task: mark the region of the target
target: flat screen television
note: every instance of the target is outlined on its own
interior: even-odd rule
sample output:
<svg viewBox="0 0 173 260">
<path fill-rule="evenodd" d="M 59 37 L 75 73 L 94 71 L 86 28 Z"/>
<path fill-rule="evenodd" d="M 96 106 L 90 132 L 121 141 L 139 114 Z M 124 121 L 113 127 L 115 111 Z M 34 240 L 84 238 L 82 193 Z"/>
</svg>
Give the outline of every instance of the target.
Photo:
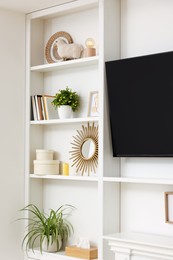
<svg viewBox="0 0 173 260">
<path fill-rule="evenodd" d="M 109 109 L 111 129 L 113 152 L 114 157 L 173 157 L 173 52 L 164 52 L 166 53 L 161 53 L 106 62 L 106 71 L 109 105 Z"/>
</svg>

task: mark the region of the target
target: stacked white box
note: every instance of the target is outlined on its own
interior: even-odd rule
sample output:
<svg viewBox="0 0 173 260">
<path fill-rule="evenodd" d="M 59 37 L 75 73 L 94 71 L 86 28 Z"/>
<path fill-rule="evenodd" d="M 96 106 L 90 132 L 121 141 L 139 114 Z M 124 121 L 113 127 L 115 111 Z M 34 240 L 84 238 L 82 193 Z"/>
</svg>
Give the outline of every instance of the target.
<svg viewBox="0 0 173 260">
<path fill-rule="evenodd" d="M 50 175 L 59 174 L 59 164 L 60 164 L 59 160 L 53 160 L 53 151 L 51 150 L 38 149 L 37 151 L 36 149 L 36 160 L 34 160 L 34 174 L 39 175 Z"/>
</svg>

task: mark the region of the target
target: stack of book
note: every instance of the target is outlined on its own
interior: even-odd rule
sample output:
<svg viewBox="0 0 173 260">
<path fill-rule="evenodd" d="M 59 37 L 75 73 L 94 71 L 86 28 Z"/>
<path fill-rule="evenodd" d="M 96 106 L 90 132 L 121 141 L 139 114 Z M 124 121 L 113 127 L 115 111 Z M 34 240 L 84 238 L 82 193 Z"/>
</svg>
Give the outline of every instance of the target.
<svg viewBox="0 0 173 260">
<path fill-rule="evenodd" d="M 33 95 L 35 96 L 31 96 L 31 120 L 44 120 L 57 119 L 58 117 L 58 113 L 55 108 L 52 104 L 52 102 L 54 98 L 54 96 L 46 95 Z"/>
</svg>

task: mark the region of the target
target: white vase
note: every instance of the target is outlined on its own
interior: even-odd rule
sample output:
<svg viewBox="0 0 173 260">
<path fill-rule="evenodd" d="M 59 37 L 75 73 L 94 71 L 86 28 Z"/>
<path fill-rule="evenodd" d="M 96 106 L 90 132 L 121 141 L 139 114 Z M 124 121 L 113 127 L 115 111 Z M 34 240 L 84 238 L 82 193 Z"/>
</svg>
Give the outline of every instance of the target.
<svg viewBox="0 0 173 260">
<path fill-rule="evenodd" d="M 56 252 L 60 250 L 62 246 L 62 241 L 61 236 L 58 236 L 57 240 L 54 240 L 52 243 L 52 237 L 50 236 L 49 244 L 48 245 L 47 237 L 44 238 L 42 246 L 42 250 L 46 252 Z"/>
<path fill-rule="evenodd" d="M 67 105 L 61 105 L 58 109 L 59 118 L 62 119 L 68 118 L 72 118 L 73 114 L 73 112 L 71 106 Z"/>
</svg>

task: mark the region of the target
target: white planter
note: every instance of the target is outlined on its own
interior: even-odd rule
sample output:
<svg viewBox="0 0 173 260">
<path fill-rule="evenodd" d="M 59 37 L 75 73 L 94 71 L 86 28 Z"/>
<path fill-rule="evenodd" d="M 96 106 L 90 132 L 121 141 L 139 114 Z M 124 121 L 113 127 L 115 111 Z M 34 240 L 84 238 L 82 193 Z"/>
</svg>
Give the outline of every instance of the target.
<svg viewBox="0 0 173 260">
<path fill-rule="evenodd" d="M 50 240 L 48 245 L 48 242 L 46 236 L 43 241 L 42 248 L 43 251 L 48 252 L 56 252 L 60 250 L 62 246 L 62 240 L 60 236 L 58 236 L 58 239 L 52 242 L 52 238 L 50 235 Z"/>
<path fill-rule="evenodd" d="M 73 112 L 71 106 L 67 105 L 63 105 L 59 107 L 58 110 L 59 118 L 61 119 L 72 118 L 73 116 Z"/>
</svg>

